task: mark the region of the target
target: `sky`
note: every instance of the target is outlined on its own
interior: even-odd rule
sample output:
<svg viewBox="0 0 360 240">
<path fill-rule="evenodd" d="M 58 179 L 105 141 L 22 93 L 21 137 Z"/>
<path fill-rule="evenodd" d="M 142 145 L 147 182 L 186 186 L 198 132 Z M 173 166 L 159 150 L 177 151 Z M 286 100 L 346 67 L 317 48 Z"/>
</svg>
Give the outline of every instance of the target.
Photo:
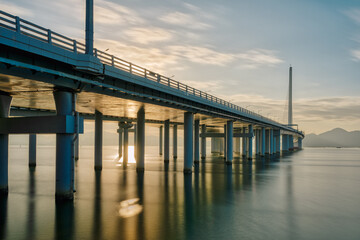
<svg viewBox="0 0 360 240">
<path fill-rule="evenodd" d="M 307 133 L 320 133 L 338 127 L 351 131 L 360 130 L 360 1 L 344 0 L 244 0 L 238 1 L 195 0 L 191 1 L 165 0 L 95 0 L 95 47 L 101 50 L 109 49 L 109 53 L 174 79 L 180 81 L 280 122 L 287 123 L 288 73 L 289 65 L 293 66 L 293 100 L 294 122 Z M 84 42 L 85 28 L 85 0 L 0 0 L 0 9 L 67 36 Z"/>
</svg>

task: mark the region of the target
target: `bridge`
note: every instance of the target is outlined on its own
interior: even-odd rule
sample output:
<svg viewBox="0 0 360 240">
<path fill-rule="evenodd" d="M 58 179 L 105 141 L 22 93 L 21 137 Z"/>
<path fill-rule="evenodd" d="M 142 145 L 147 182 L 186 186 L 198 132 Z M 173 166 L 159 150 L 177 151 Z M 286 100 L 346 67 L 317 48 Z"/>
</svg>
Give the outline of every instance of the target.
<svg viewBox="0 0 360 240">
<path fill-rule="evenodd" d="M 119 155 L 123 157 L 125 167 L 128 159 L 128 134 L 133 130 L 136 134 L 136 168 L 139 173 L 145 171 L 145 127 L 149 124 L 160 126 L 160 150 L 165 162 L 170 162 L 170 132 L 171 126 L 173 131 L 173 158 L 177 159 L 177 128 L 184 128 L 184 174 L 192 173 L 193 164 L 206 157 L 206 138 L 211 138 L 212 150 L 223 153 L 226 164 L 232 164 L 234 150 L 240 153 L 240 140 L 242 144 L 242 155 L 249 160 L 254 158 L 253 153 L 260 157 L 270 156 L 294 150 L 297 141 L 297 148 L 301 150 L 304 133 L 294 128 L 289 116 L 289 124 L 283 124 L 207 93 L 97 49 L 93 47 L 93 0 L 87 0 L 86 17 L 86 40 L 85 44 L 6 12 L 0 10 L 0 193 L 8 194 L 8 134 L 29 134 L 29 166 L 36 166 L 36 134 L 56 134 L 56 191 L 55 195 L 57 199 L 73 199 L 74 162 L 78 157 L 78 139 L 83 130 L 83 119 L 95 120 L 95 138 L 94 169 L 99 172 L 102 168 L 102 121 L 119 121 Z"/>
</svg>

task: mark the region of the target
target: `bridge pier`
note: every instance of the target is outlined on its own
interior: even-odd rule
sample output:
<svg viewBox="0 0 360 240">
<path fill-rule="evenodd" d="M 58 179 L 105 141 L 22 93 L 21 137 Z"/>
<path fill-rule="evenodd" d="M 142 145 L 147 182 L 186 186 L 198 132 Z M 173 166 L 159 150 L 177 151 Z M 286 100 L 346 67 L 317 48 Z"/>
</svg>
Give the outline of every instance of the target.
<svg viewBox="0 0 360 240">
<path fill-rule="evenodd" d="M 274 151 L 273 153 L 274 147 L 274 136 L 273 129 L 268 130 L 270 131 L 270 145 L 269 154 L 272 155 L 273 155 Z"/>
<path fill-rule="evenodd" d="M 247 144 L 246 144 L 247 142 L 246 137 L 243 137 L 242 140 L 242 156 L 245 157 L 247 156 Z M 245 135 L 246 131 L 246 127 L 243 127 L 242 131 Z"/>
<path fill-rule="evenodd" d="M 73 142 L 74 134 L 62 133 L 56 133 L 56 194 L 55 192 L 56 199 L 73 199 L 73 173 L 74 169 L 73 162 L 74 160 L 73 155 L 74 147 Z M 73 115 L 75 110 L 74 93 L 70 91 L 62 90 L 55 90 L 53 94 L 54 94 L 57 115 L 60 116 Z"/>
<path fill-rule="evenodd" d="M 163 145 L 162 147 L 163 143 L 163 126 L 160 126 L 159 131 L 159 155 L 162 155 L 163 153 Z"/>
<path fill-rule="evenodd" d="M 288 144 L 287 136 L 288 135 L 284 134 L 282 136 L 282 152 L 287 152 L 288 151 L 287 142 Z"/>
<path fill-rule="evenodd" d="M 260 154 L 263 158 L 265 155 L 266 137 L 265 128 L 266 127 L 262 127 L 261 130 L 261 152 Z"/>
<path fill-rule="evenodd" d="M 36 134 L 29 134 L 29 167 L 35 167 L 36 165 L 36 141 L 37 138 Z"/>
<path fill-rule="evenodd" d="M 234 144 L 235 148 L 234 146 L 234 152 L 238 154 L 240 154 L 240 139 L 241 138 L 238 137 L 234 138 Z"/>
<path fill-rule="evenodd" d="M 201 159 L 204 160 L 205 160 L 206 156 L 206 137 L 202 137 L 201 140 Z M 206 132 L 206 125 L 204 124 L 203 123 L 201 127 L 201 131 L 204 135 Z"/>
<path fill-rule="evenodd" d="M 257 129 L 254 130 L 255 134 L 255 151 L 256 155 L 260 155 L 260 143 L 259 134 L 259 130 Z"/>
<path fill-rule="evenodd" d="M 230 165 L 231 163 L 232 165 L 233 157 L 233 121 L 227 121 L 226 128 L 226 147 L 227 145 L 226 154 L 226 164 Z"/>
<path fill-rule="evenodd" d="M 200 122 L 199 120 L 195 120 L 194 123 L 195 123 L 194 130 L 194 164 L 199 163 L 200 157 L 200 148 L 199 144 L 200 134 Z"/>
<path fill-rule="evenodd" d="M 294 146 L 293 135 L 289 135 L 289 151 L 293 151 L 294 150 Z"/>
<path fill-rule="evenodd" d="M 79 133 L 77 133 L 75 134 L 74 145 L 74 154 L 75 160 L 78 160 L 79 158 Z"/>
<path fill-rule="evenodd" d="M 248 139 L 248 160 L 252 160 L 253 154 L 253 125 L 249 125 L 248 127 L 250 136 Z"/>
<path fill-rule="evenodd" d="M 123 148 L 124 146 L 123 153 L 123 168 L 126 168 L 128 163 L 128 146 L 129 134 L 129 130 L 128 132 L 129 127 L 125 126 L 124 127 L 124 144 Z"/>
<path fill-rule="evenodd" d="M 280 130 L 277 130 L 276 146 L 276 151 L 279 155 L 280 151 L 280 138 L 281 134 L 280 136 Z"/>
<path fill-rule="evenodd" d="M 170 156 L 170 121 L 168 120 L 166 120 L 164 124 L 164 162 L 167 163 L 169 162 Z"/>
<path fill-rule="evenodd" d="M 118 126 L 119 126 L 117 133 L 118 131 L 118 159 L 120 160 L 123 154 L 123 129 L 121 127 L 121 122 L 118 122 Z"/>
<path fill-rule="evenodd" d="M 265 132 L 265 155 L 269 155 L 270 153 L 269 145 L 270 143 L 269 144 L 270 138 L 270 130 L 266 129 Z"/>
<path fill-rule="evenodd" d="M 134 158 L 136 162 L 137 160 L 137 124 L 133 124 L 133 133 L 134 141 L 133 139 L 134 147 Z"/>
<path fill-rule="evenodd" d="M 219 151 L 220 155 L 224 154 L 224 139 L 222 138 L 217 138 L 217 140 L 219 144 Z"/>
<path fill-rule="evenodd" d="M 138 110 L 137 116 L 136 133 L 136 171 L 139 172 L 144 172 L 145 168 L 145 111 L 143 107 Z"/>
<path fill-rule="evenodd" d="M 102 170 L 102 151 L 103 145 L 102 147 L 103 135 L 103 129 L 102 114 L 100 111 L 96 110 L 95 111 L 95 137 L 94 156 L 95 156 L 94 161 L 94 169 L 97 170 Z"/>
<path fill-rule="evenodd" d="M 185 174 L 192 173 L 193 159 L 194 155 L 193 142 L 193 113 L 189 112 L 185 112 L 184 115 L 184 172 Z"/>
<path fill-rule="evenodd" d="M 298 149 L 301 150 L 302 148 L 302 138 L 298 138 Z"/>
<path fill-rule="evenodd" d="M 177 158 L 177 127 L 176 123 L 173 127 L 173 159 L 176 160 Z"/>
<path fill-rule="evenodd" d="M 4 195 L 8 194 L 8 151 L 9 147 L 8 134 L 0 134 L 0 195 Z M 7 118 L 9 117 L 11 101 L 12 101 L 12 97 L 6 93 L 0 92 L 0 118 Z"/>
<path fill-rule="evenodd" d="M 227 124 L 225 124 L 224 127 L 224 133 L 223 144 L 224 158 L 226 161 L 227 151 Z"/>
</svg>

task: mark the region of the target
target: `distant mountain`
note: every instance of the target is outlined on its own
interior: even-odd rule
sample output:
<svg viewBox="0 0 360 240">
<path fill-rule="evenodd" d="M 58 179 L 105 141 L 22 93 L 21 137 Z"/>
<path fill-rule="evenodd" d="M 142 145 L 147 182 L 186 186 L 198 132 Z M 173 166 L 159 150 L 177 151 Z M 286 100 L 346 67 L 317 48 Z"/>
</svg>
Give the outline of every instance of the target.
<svg viewBox="0 0 360 240">
<path fill-rule="evenodd" d="M 328 131 L 318 135 L 314 134 L 310 134 L 306 135 L 302 145 L 305 147 L 360 147 L 360 131 L 355 131 L 349 132 L 343 129 L 339 128 L 335 128 L 335 129 Z"/>
</svg>

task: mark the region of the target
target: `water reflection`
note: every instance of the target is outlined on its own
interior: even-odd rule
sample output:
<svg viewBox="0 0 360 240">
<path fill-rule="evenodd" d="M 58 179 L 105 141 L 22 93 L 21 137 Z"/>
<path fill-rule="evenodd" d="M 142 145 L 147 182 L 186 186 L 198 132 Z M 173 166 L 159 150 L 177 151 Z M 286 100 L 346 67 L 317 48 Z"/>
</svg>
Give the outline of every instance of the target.
<svg viewBox="0 0 360 240">
<path fill-rule="evenodd" d="M 55 211 L 55 239 L 65 239 L 69 240 L 74 239 L 74 220 L 75 222 L 74 215 L 74 205 L 73 201 L 58 201 L 56 202 Z"/>
<path fill-rule="evenodd" d="M 0 195 L 0 239 L 4 239 L 6 238 L 7 222 L 7 207 L 8 197 L 6 196 Z"/>
<path fill-rule="evenodd" d="M 30 167 L 29 170 L 29 181 L 28 190 L 29 190 L 28 197 L 28 205 L 27 212 L 28 210 L 27 217 L 27 228 L 26 226 L 27 235 L 29 239 L 33 239 L 34 238 L 35 230 L 35 222 L 36 200 L 35 196 L 36 190 L 36 185 L 35 178 L 36 168 L 34 167 Z"/>
</svg>

